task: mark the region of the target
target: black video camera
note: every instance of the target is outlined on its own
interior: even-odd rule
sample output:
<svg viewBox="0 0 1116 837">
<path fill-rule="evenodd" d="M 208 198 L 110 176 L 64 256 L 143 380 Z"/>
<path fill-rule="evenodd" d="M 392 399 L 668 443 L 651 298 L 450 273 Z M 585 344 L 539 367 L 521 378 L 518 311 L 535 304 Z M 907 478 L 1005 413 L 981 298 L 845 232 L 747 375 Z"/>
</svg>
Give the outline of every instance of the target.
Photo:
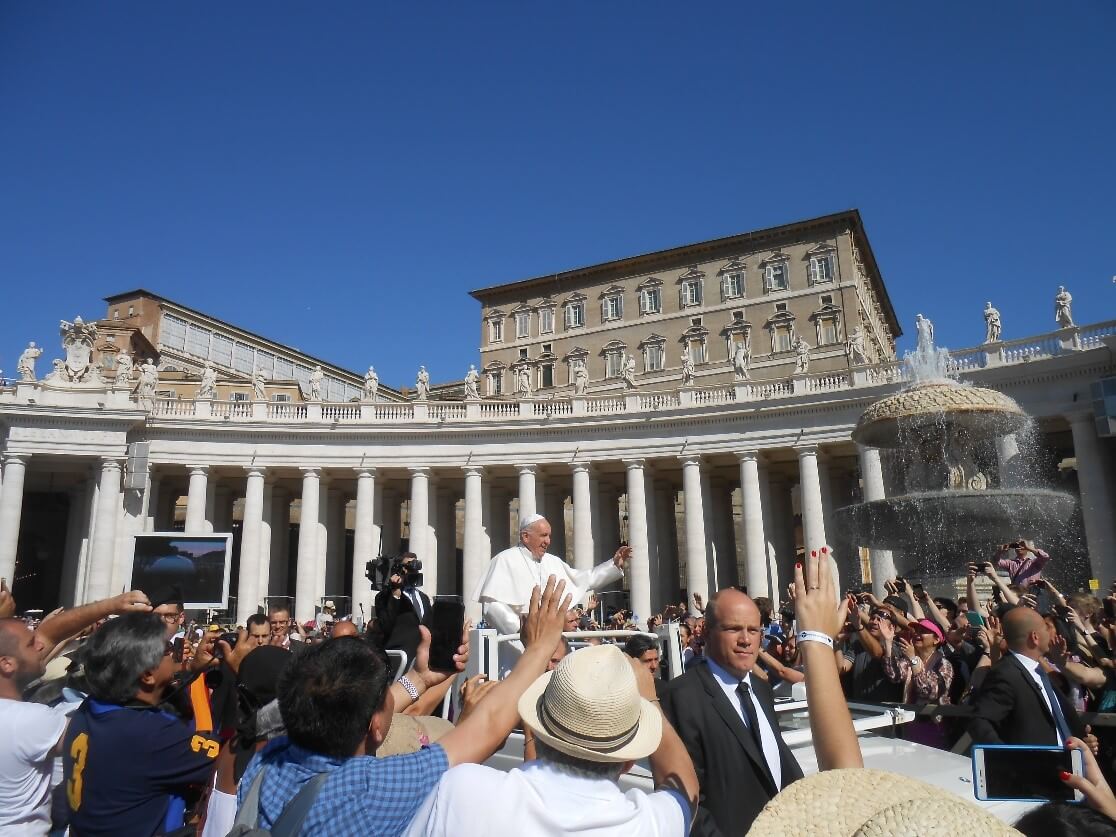
<svg viewBox="0 0 1116 837">
<path fill-rule="evenodd" d="M 373 560 L 366 562 L 366 569 L 365 574 L 371 583 L 372 590 L 390 589 L 394 586 L 391 582 L 391 576 L 398 576 L 403 580 L 399 587 L 418 587 L 423 585 L 422 562 L 416 558 L 406 561 L 406 556 L 381 556 Z"/>
</svg>

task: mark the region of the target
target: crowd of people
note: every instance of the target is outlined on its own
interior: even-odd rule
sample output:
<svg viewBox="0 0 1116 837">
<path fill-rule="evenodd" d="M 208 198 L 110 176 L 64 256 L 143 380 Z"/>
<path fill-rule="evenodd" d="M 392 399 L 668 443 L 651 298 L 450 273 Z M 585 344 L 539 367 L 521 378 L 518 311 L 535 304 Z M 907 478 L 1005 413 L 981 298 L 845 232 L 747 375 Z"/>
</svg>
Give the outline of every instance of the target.
<svg viewBox="0 0 1116 837">
<path fill-rule="evenodd" d="M 539 578 L 520 617 L 521 652 L 503 680 L 463 676 L 471 649 L 464 631 L 451 672 L 430 668 L 430 633 L 421 618 L 429 603 L 396 585 L 377 618 L 362 626 L 332 614 L 306 631 L 280 606 L 237 627 L 190 624 L 176 596 L 136 591 L 47 616 L 32 624 L 15 616 L 16 602 L 0 582 L 0 835 L 221 835 L 263 829 L 275 834 L 445 835 L 544 834 L 703 834 L 847 833 L 901 813 L 913 834 L 957 808 L 970 833 L 1116 834 L 1116 800 L 1102 770 L 1112 763 L 1081 715 L 1112 708 L 1114 596 L 1062 595 L 1043 576 L 1038 550 L 1020 541 L 992 561 L 969 565 L 967 595 L 957 601 L 928 595 L 908 579 L 892 579 L 882 600 L 865 591 L 834 591 L 827 555 L 806 557 L 782 602 L 752 598 L 736 587 L 666 608 L 645 626 L 678 622 L 686 673 L 664 681 L 660 642 L 644 632 L 622 640 L 572 644 L 562 633 L 592 626 L 631 627 L 635 617 L 624 610 L 604 615 L 595 599 L 575 603 L 560 577 Z M 931 746 L 956 748 L 974 742 L 1046 744 L 1080 750 L 1086 774 L 1062 779 L 1085 794 L 1086 806 L 1051 803 L 1032 810 L 1011 829 L 979 808 L 927 785 L 865 769 L 847 702 L 899 702 L 925 711 L 900 734 Z M 819 774 L 806 777 L 779 729 L 774 698 L 790 684 L 805 690 Z M 415 640 L 405 675 L 385 655 L 384 615 L 389 613 Z M 823 813 L 864 782 L 877 790 L 857 808 L 856 829 Z M 485 765 L 517 728 L 523 731 L 524 762 L 505 772 Z M 619 777 L 645 759 L 654 790 L 622 789 Z M 456 685 L 461 708 L 451 723 L 433 715 Z"/>
</svg>

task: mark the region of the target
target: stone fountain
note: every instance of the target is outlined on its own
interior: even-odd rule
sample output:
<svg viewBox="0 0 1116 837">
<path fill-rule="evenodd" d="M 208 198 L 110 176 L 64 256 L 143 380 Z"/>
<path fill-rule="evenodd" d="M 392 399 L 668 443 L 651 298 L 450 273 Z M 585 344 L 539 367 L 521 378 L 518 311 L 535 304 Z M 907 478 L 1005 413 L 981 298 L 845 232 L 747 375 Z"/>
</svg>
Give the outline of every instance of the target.
<svg viewBox="0 0 1116 837">
<path fill-rule="evenodd" d="M 854 543 L 872 548 L 896 550 L 928 559 L 952 557 L 954 567 L 978 554 L 986 555 L 990 546 L 1023 537 L 1043 539 L 1067 521 L 1074 511 L 1074 498 L 1067 493 L 1042 487 L 1016 487 L 1005 483 L 994 457 L 995 442 L 1023 430 L 1030 419 L 1014 400 L 996 391 L 961 383 L 949 375 L 949 350 L 934 346 L 932 322 L 917 315 L 918 346 L 906 359 L 912 383 L 897 393 L 877 401 L 863 412 L 852 435 L 856 443 L 881 449 L 891 466 L 893 489 L 886 498 L 852 505 L 835 511 L 837 526 L 849 528 Z"/>
</svg>

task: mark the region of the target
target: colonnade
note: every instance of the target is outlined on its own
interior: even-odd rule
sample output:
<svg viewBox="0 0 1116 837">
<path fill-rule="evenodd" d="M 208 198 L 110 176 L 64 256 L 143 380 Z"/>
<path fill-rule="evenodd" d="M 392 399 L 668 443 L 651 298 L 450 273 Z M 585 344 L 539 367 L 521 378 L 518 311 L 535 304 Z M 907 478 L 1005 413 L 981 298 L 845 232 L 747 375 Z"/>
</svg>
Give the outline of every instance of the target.
<svg viewBox="0 0 1116 837">
<path fill-rule="evenodd" d="M 385 464 L 343 468 L 316 464 L 251 465 L 154 463 L 145 481 L 122 486 L 123 459 L 111 457 L 90 461 L 89 476 L 72 489 L 60 595 L 65 604 L 102 598 L 123 589 L 131 575 L 132 535 L 173 529 L 183 495 L 185 508 L 178 521 L 187 535 L 230 531 L 233 502 L 242 501 L 236 619 L 242 622 L 271 596 L 294 596 L 296 618 L 311 619 L 323 597 L 350 594 L 353 612 L 371 615 L 373 594 L 365 577 L 365 563 L 382 552 L 393 555 L 403 540 L 423 560 L 426 592 L 470 595 L 494 553 L 516 542 L 513 515 L 545 514 L 553 527 L 552 551 L 582 570 L 608 559 L 623 538 L 634 552 L 626 581 L 632 609 L 642 620 L 679 596 L 681 590 L 706 596 L 720 587 L 743 583 L 753 595 L 780 597 L 796 556 L 842 540 L 830 522 L 833 509 L 855 498 L 878 499 L 886 495 L 879 450 L 853 447 L 848 440 L 773 449 L 744 448 L 728 453 L 580 460 L 569 463 L 515 461 L 480 465 Z M 1112 488 L 1090 412 L 1068 416 L 1075 449 L 1085 533 L 1096 574 L 1107 583 L 1116 575 Z M 13 579 L 26 481 L 38 466 L 35 455 L 5 454 L 0 475 L 0 576 Z M 887 550 L 872 550 L 869 563 L 876 583 L 895 574 L 894 558 Z M 843 542 L 838 567 L 856 579 L 860 577 L 854 545 Z M 347 518 L 352 520 L 352 571 L 345 578 Z M 289 549 L 293 507 L 297 500 L 298 534 L 293 557 Z M 479 606 L 468 601 L 469 616 L 479 620 Z M 294 559 L 293 586 L 287 583 L 290 561 Z"/>
</svg>

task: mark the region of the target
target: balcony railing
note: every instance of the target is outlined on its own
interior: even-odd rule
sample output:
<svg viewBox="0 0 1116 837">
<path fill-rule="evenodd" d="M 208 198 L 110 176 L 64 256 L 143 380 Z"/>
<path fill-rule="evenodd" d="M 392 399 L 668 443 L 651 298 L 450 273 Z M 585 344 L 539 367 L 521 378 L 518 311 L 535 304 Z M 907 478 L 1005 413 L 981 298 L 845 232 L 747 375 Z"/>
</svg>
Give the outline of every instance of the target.
<svg viewBox="0 0 1116 837">
<path fill-rule="evenodd" d="M 639 388 L 618 393 L 509 400 L 488 399 L 453 402 L 370 403 L 366 402 L 306 403 L 157 398 L 140 400 L 119 389 L 114 393 L 121 407 L 130 399 L 158 419 L 201 421 L 211 419 L 233 422 L 384 424 L 498 422 L 521 419 L 535 421 L 561 417 L 619 415 L 774 400 L 906 383 L 909 373 L 901 360 L 850 369 L 793 375 L 787 378 L 761 381 L 748 380 L 708 387 L 681 387 L 664 391 Z M 1116 319 L 1075 328 L 951 352 L 950 371 L 961 378 L 982 369 L 1016 365 L 1103 348 L 1105 338 L 1116 334 Z M 5 381 L 0 390 L 0 399 L 8 403 L 35 403 L 34 389 L 49 382 Z"/>
</svg>

